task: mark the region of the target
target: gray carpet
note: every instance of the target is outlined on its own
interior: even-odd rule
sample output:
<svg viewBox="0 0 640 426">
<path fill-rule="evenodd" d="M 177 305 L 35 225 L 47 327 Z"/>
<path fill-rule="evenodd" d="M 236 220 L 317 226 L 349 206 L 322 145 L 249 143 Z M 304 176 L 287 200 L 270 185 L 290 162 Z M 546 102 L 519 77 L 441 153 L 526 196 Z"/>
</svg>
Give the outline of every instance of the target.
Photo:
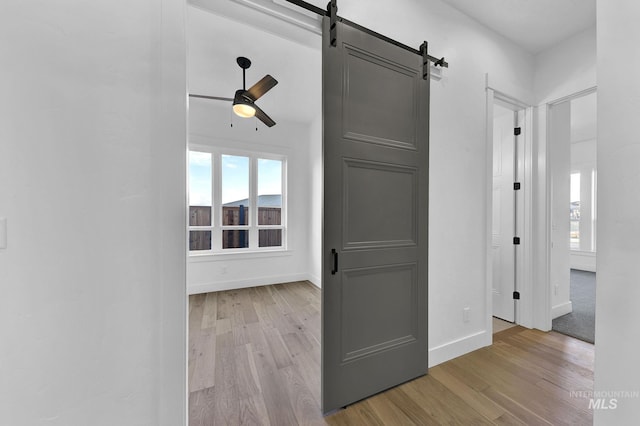
<svg viewBox="0 0 640 426">
<path fill-rule="evenodd" d="M 595 296 L 596 274 L 591 272 L 576 270 L 571 269 L 570 278 L 570 299 L 572 303 L 572 312 L 557 318 L 552 321 L 552 329 L 563 334 L 571 336 L 594 344 L 595 324 Z"/>
</svg>

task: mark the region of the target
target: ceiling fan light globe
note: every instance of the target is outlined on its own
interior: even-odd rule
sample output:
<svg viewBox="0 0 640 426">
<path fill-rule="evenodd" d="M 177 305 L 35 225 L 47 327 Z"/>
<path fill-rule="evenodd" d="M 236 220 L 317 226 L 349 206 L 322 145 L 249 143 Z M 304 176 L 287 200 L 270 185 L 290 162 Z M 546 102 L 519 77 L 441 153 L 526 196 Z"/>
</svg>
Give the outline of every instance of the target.
<svg viewBox="0 0 640 426">
<path fill-rule="evenodd" d="M 240 117 L 246 118 L 250 118 L 254 116 L 255 116 L 256 112 L 255 108 L 252 106 L 247 104 L 237 103 L 233 105 L 233 109 L 234 113 Z"/>
</svg>

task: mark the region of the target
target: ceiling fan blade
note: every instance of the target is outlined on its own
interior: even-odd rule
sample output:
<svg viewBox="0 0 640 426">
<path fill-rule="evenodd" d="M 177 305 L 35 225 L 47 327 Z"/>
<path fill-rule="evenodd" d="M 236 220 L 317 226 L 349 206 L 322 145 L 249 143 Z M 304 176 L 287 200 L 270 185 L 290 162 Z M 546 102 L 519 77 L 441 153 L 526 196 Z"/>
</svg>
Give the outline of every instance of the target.
<svg viewBox="0 0 640 426">
<path fill-rule="evenodd" d="M 271 75 L 267 75 L 259 81 L 246 91 L 246 94 L 252 98 L 255 101 L 261 97 L 278 83 L 278 81 L 274 79 Z"/>
<path fill-rule="evenodd" d="M 231 101 L 235 100 L 233 98 L 223 97 L 212 96 L 195 94 L 189 94 L 189 97 L 195 98 L 199 98 L 213 100 L 227 101 Z"/>
<path fill-rule="evenodd" d="M 253 107 L 254 107 L 256 112 L 255 116 L 267 126 L 272 127 L 277 123 L 272 119 L 262 110 L 256 105 L 254 103 Z"/>
</svg>

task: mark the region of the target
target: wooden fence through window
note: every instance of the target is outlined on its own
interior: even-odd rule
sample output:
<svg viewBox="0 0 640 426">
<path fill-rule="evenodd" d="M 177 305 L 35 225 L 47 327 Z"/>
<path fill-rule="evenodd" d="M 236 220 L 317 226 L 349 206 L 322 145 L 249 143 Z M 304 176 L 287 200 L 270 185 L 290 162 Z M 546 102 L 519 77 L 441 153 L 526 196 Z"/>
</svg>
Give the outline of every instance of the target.
<svg viewBox="0 0 640 426">
<path fill-rule="evenodd" d="M 222 220 L 224 226 L 237 226 L 247 225 L 250 212 L 248 206 L 228 206 L 222 208 Z M 224 230 L 222 237 L 223 249 L 232 248 L 244 248 L 249 247 L 249 232 L 245 230 Z M 211 206 L 190 206 L 189 226 L 211 226 Z M 263 229 L 258 231 L 258 247 L 277 247 L 282 246 L 282 229 Z M 281 225 L 281 207 L 258 207 L 258 225 Z M 211 231 L 190 231 L 190 250 L 211 250 Z"/>
</svg>

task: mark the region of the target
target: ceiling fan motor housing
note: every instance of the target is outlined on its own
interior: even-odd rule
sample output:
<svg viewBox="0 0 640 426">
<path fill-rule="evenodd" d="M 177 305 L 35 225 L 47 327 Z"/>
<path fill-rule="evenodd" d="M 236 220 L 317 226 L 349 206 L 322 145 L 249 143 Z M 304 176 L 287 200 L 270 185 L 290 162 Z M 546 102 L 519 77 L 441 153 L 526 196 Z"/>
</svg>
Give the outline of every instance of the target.
<svg viewBox="0 0 640 426">
<path fill-rule="evenodd" d="M 234 100 L 234 104 L 239 103 L 249 104 L 253 104 L 254 103 L 253 99 L 249 96 L 247 95 L 247 91 L 243 89 L 239 89 L 235 91 Z"/>
<path fill-rule="evenodd" d="M 278 83 L 273 77 L 268 74 L 250 88 L 246 90 L 246 69 L 251 66 L 251 62 L 247 57 L 237 57 L 237 62 L 243 71 L 243 84 L 242 89 L 236 90 L 233 100 L 233 109 L 236 114 L 241 117 L 247 118 L 255 116 L 267 126 L 271 127 L 277 123 L 255 104 L 255 102 Z"/>
</svg>

